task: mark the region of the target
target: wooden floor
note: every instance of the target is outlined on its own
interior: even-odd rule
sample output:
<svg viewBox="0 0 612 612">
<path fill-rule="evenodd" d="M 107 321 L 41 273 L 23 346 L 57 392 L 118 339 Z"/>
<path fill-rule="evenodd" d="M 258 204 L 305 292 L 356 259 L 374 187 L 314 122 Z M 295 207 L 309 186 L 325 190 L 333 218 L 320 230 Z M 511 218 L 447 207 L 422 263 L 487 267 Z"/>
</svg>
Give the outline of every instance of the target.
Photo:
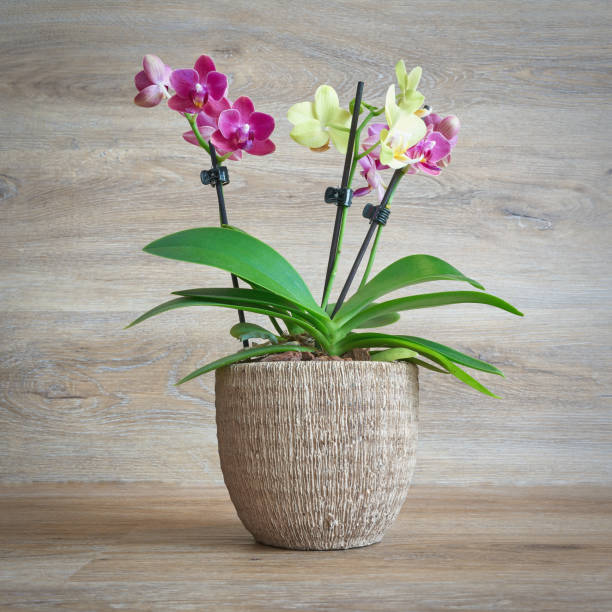
<svg viewBox="0 0 612 612">
<path fill-rule="evenodd" d="M 594 487 L 487 488 L 413 487 L 398 520 L 381 543 L 367 548 L 330 552 L 301 552 L 276 549 L 256 544 L 238 521 L 224 488 L 191 488 L 154 484 L 80 484 L 11 486 L 1 489 L 0 516 L 0 610 L 79 610 L 323 610 L 430 612 L 441 610 L 474 610 L 576 612 L 609 611 L 612 605 L 610 490 Z"/>
<path fill-rule="evenodd" d="M 398 520 L 381 543 L 367 548 L 333 552 L 295 552 L 257 545 L 238 520 L 224 488 L 188 488 L 158 484 L 65 484 L 3 487 L 0 509 L 1 538 L 0 609 L 5 610 L 342 610 L 384 610 L 424 612 L 439 610 L 474 610 L 579 612 L 611 610 L 612 600 L 610 490 L 593 487 L 487 488 L 413 487 Z"/>
</svg>

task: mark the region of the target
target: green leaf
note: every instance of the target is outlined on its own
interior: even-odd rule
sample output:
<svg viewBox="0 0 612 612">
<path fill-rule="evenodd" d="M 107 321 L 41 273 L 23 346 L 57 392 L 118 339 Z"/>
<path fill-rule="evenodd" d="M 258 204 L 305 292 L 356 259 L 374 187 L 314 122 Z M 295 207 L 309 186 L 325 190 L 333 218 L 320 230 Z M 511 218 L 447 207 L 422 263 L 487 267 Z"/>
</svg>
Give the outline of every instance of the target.
<svg viewBox="0 0 612 612">
<path fill-rule="evenodd" d="M 452 348 L 432 341 L 417 337 L 409 336 L 401 336 L 404 338 L 416 344 L 435 350 L 452 361 L 461 365 L 477 370 L 498 375 L 504 377 L 503 373 L 496 367 L 484 361 L 472 357 Z"/>
<path fill-rule="evenodd" d="M 389 313 L 384 315 L 378 316 L 364 321 L 360 324 L 359 329 L 375 328 L 379 327 L 383 327 L 392 324 L 396 322 L 400 319 L 400 313 Z"/>
<path fill-rule="evenodd" d="M 276 346 L 255 347 L 242 350 L 234 354 L 226 356 L 197 369 L 179 381 L 176 385 L 180 385 L 196 377 L 216 369 L 222 367 L 243 361 L 249 358 L 290 351 L 307 352 L 313 352 L 315 349 L 308 347 L 293 345 L 274 345 Z"/>
<path fill-rule="evenodd" d="M 177 260 L 212 266 L 235 274 L 250 281 L 315 313 L 323 314 L 322 309 L 318 306 L 302 278 L 286 259 L 268 245 L 244 232 L 224 227 L 205 227 L 185 230 L 162 238 L 152 242 L 144 248 L 145 252 Z"/>
<path fill-rule="evenodd" d="M 344 322 L 352 315 L 378 298 L 392 291 L 415 284 L 440 280 L 447 280 L 467 282 L 476 288 L 483 290 L 484 288 L 480 283 L 463 275 L 460 271 L 441 259 L 428 255 L 420 255 L 408 256 L 396 261 L 384 269 L 365 285 L 356 292 L 341 308 L 334 319 L 340 323 Z"/>
<path fill-rule="evenodd" d="M 388 362 L 417 357 L 417 353 L 411 349 L 403 348 L 393 348 L 377 352 L 371 355 L 371 361 L 381 361 Z"/>
<path fill-rule="evenodd" d="M 294 322 L 307 331 L 321 346 L 324 350 L 328 350 L 329 346 L 328 338 L 318 329 L 309 322 L 286 312 L 276 310 L 271 307 L 262 307 L 245 302 L 237 303 L 231 300 L 224 300 L 219 297 L 214 298 L 198 297 L 182 297 L 161 304 L 146 312 L 131 323 L 126 328 L 131 327 L 151 317 L 176 308 L 195 306 L 215 306 L 248 311 L 275 317 L 288 321 Z"/>
<path fill-rule="evenodd" d="M 400 336 L 396 336 L 385 334 L 373 333 L 360 333 L 349 334 L 341 344 L 341 348 L 342 354 L 354 348 L 397 347 L 409 348 L 437 363 L 446 369 L 457 378 L 466 384 L 479 391 L 485 394 L 496 398 L 498 397 L 489 390 L 483 385 L 443 355 L 434 350 L 410 341 Z"/>
<path fill-rule="evenodd" d="M 417 358 L 409 358 L 404 361 L 410 362 L 422 367 L 439 373 L 447 374 L 451 373 L 448 370 L 436 367 L 430 363 Z"/>
<path fill-rule="evenodd" d="M 279 340 L 278 336 L 266 329 L 254 323 L 241 322 L 234 325 L 230 330 L 230 334 L 234 337 L 240 340 L 247 340 L 253 338 L 260 338 L 268 340 L 274 344 L 278 344 Z"/>
<path fill-rule="evenodd" d="M 163 303 L 149 310 L 124 327 L 125 330 L 136 325 L 154 316 L 174 309 L 192 306 L 210 305 L 201 300 L 194 298 L 178 298 Z"/>
<path fill-rule="evenodd" d="M 239 288 L 197 288 L 185 290 L 174 291 L 172 295 L 178 295 L 186 297 L 199 297 L 209 299 L 219 299 L 225 301 L 229 301 L 239 304 L 250 304 L 265 308 L 272 308 L 293 313 L 300 317 L 309 321 L 314 325 L 319 325 L 322 330 L 327 329 L 321 322 L 321 318 L 312 314 L 303 308 L 288 300 L 264 289 L 259 288 L 255 289 Z"/>
<path fill-rule="evenodd" d="M 352 329 L 362 327 L 364 322 L 371 318 L 385 315 L 391 313 L 407 310 L 425 308 L 464 303 L 477 303 L 490 305 L 519 316 L 524 316 L 514 306 L 495 296 L 485 293 L 469 291 L 456 291 L 452 292 L 443 292 L 417 295 L 395 299 L 366 307 L 344 323 L 340 329 L 340 333 L 347 333 Z"/>
</svg>

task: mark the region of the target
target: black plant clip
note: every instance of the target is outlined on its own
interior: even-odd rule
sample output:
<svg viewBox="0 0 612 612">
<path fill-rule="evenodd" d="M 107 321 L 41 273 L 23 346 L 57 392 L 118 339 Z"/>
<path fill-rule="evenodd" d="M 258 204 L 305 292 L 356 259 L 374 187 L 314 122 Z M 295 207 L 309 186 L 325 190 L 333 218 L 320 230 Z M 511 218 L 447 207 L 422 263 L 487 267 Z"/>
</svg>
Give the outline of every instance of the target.
<svg viewBox="0 0 612 612">
<path fill-rule="evenodd" d="M 350 207 L 352 202 L 353 193 L 352 189 L 345 187 L 336 188 L 334 187 L 328 187 L 325 191 L 324 199 L 326 203 L 333 203 L 339 206 Z"/>
<path fill-rule="evenodd" d="M 390 215 L 390 209 L 385 207 L 381 205 L 375 206 L 371 204 L 366 204 L 362 212 L 363 217 L 369 219 L 371 223 L 376 223 L 383 226 L 386 225 Z"/>
<path fill-rule="evenodd" d="M 227 167 L 223 166 L 219 166 L 206 170 L 202 170 L 200 175 L 201 181 L 204 185 L 208 185 L 215 187 L 219 182 L 221 185 L 225 185 L 229 184 L 229 173 Z"/>
</svg>

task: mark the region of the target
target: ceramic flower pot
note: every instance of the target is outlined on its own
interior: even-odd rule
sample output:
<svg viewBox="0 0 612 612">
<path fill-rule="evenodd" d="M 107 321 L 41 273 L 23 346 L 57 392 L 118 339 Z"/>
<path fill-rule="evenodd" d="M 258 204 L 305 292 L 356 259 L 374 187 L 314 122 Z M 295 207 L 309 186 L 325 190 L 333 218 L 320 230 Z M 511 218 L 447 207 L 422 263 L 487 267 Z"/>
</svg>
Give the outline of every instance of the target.
<svg viewBox="0 0 612 612">
<path fill-rule="evenodd" d="M 305 361 L 299 362 L 269 362 L 233 365 L 216 371 L 216 418 L 220 460 L 225 482 L 240 519 L 258 542 L 283 548 L 309 550 L 345 549 L 377 543 L 396 518 L 406 497 L 414 469 L 418 419 L 418 372 L 413 364 L 357 361 Z"/>
</svg>

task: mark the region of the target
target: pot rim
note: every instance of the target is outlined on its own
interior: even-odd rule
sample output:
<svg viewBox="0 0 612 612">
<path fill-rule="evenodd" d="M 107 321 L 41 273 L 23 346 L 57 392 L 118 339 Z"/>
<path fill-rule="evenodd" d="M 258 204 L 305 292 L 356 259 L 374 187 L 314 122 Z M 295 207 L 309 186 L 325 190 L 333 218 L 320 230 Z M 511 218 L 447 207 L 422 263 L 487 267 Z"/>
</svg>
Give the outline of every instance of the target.
<svg viewBox="0 0 612 612">
<path fill-rule="evenodd" d="M 321 360 L 301 361 L 284 361 L 252 362 L 240 362 L 221 367 L 216 371 L 228 368 L 250 367 L 249 368 L 258 366 L 273 367 L 312 367 L 316 364 L 317 366 L 321 364 L 328 364 L 332 367 L 355 367 L 357 364 L 368 364 L 368 366 L 396 368 L 399 367 L 418 369 L 416 364 L 408 362 L 397 362 L 373 361 L 357 360 L 351 361 Z M 363 367 L 360 365 L 357 367 Z"/>
</svg>

